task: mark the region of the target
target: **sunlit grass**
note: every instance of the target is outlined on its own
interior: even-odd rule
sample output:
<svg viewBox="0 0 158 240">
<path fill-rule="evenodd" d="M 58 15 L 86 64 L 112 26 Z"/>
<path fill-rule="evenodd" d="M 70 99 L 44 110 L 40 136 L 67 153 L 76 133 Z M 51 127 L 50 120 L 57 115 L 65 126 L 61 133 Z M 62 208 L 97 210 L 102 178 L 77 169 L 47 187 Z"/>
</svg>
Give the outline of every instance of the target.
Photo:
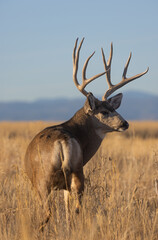
<svg viewBox="0 0 158 240">
<path fill-rule="evenodd" d="M 35 134 L 50 124 L 42 122 L 14 123 L 5 122 L 0 124 L 0 227 L 0 239 L 13 240 L 17 239 L 20 240 L 40 239 L 44 240 L 57 239 L 104 239 L 109 240 L 118 239 L 133 240 L 131 239 L 154 240 L 158 240 L 158 199 L 156 181 L 158 178 L 158 122 L 135 122 L 130 124 L 130 129 L 124 133 L 120 133 L 108 134 L 96 156 L 86 165 L 84 170 L 85 176 L 85 189 L 82 209 L 79 215 L 74 214 L 73 199 L 69 199 L 72 205 L 70 213 L 71 226 L 69 231 L 66 223 L 64 199 L 62 191 L 58 191 L 51 194 L 53 214 L 43 233 L 39 233 L 38 228 L 43 215 L 39 200 L 37 195 L 25 173 L 24 166 L 24 157 L 27 146 Z"/>
</svg>

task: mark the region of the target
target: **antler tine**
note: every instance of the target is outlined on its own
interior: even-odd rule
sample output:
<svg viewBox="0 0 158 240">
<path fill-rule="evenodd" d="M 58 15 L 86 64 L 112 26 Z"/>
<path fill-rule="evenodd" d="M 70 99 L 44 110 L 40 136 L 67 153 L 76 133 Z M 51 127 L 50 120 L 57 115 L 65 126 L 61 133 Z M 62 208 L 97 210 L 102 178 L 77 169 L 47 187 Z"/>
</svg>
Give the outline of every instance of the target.
<svg viewBox="0 0 158 240">
<path fill-rule="evenodd" d="M 84 40 L 84 38 L 82 38 L 82 39 L 77 50 L 77 54 L 76 55 L 76 51 L 78 40 L 78 39 L 77 37 L 75 44 L 73 52 L 73 79 L 76 86 L 78 89 L 79 84 L 77 78 L 78 65 L 79 59 L 79 55 L 82 44 Z"/>
<path fill-rule="evenodd" d="M 87 59 L 84 65 L 82 72 L 82 82 L 83 80 L 82 84 L 84 89 L 88 83 L 89 85 L 89 83 L 97 78 L 98 78 L 103 75 L 105 74 L 105 72 L 98 74 L 88 79 L 86 79 L 86 72 L 87 66 L 89 61 L 95 53 L 94 51 Z"/>
<path fill-rule="evenodd" d="M 128 59 L 125 65 L 125 66 L 122 77 L 123 78 L 124 78 L 125 80 L 127 71 L 131 58 L 132 54 L 131 51 Z"/>
<path fill-rule="evenodd" d="M 127 71 L 131 58 L 132 54 L 131 52 L 125 66 L 122 77 L 122 81 L 126 84 L 129 82 L 141 77 L 142 76 L 148 72 L 149 68 L 149 67 L 143 72 L 132 77 L 128 78 L 126 76 Z"/>
<path fill-rule="evenodd" d="M 104 48 L 101 48 L 103 61 L 105 71 L 107 71 L 106 74 L 106 79 L 109 87 L 110 89 L 113 85 L 111 82 L 111 67 L 113 52 L 113 44 L 111 43 L 110 55 L 109 56 L 108 62 L 106 62 L 105 55 L 103 49 Z"/>
<path fill-rule="evenodd" d="M 88 64 L 89 60 L 92 58 L 95 53 L 95 50 L 87 59 L 84 64 L 82 72 L 82 80 L 85 79 L 86 79 L 86 71 Z"/>
<path fill-rule="evenodd" d="M 105 93 L 102 99 L 105 100 L 114 92 L 123 86 L 132 81 L 138 78 L 139 78 L 147 73 L 149 69 L 149 66 L 146 70 L 146 71 L 143 72 L 132 77 L 128 78 L 126 76 L 129 64 L 131 59 L 132 53 L 130 53 L 129 57 L 125 65 L 125 67 L 123 73 L 121 82 L 117 83 L 119 84 L 113 85 L 111 82 L 111 78 L 109 82 L 109 80 L 107 74 L 108 76 L 108 72 L 106 75 L 108 83 L 109 88 Z M 104 65 L 105 67 L 105 62 L 103 58 Z"/>
<path fill-rule="evenodd" d="M 84 40 L 84 37 L 81 41 L 79 45 L 78 50 L 77 47 L 78 39 L 77 37 L 75 44 L 75 46 L 73 52 L 73 80 L 77 88 L 80 92 L 86 96 L 88 95 L 88 93 L 85 89 L 85 88 L 89 83 L 97 78 L 98 78 L 106 73 L 106 72 L 101 73 L 94 76 L 88 79 L 86 77 L 86 71 L 88 64 L 89 60 L 91 59 L 95 52 L 94 52 L 89 56 L 85 62 L 84 67 L 83 65 L 82 76 L 82 84 L 80 85 L 77 79 L 78 66 L 79 60 L 79 56 L 81 47 Z M 76 54 L 76 49 L 77 49 L 77 53 Z"/>
</svg>

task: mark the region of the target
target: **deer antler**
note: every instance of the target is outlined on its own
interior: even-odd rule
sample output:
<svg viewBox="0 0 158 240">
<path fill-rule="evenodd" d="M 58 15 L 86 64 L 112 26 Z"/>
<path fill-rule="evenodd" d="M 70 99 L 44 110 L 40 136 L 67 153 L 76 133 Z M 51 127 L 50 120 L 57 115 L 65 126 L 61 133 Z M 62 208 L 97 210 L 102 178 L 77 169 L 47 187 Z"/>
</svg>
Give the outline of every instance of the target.
<svg viewBox="0 0 158 240">
<path fill-rule="evenodd" d="M 77 47 L 78 39 L 77 37 L 75 44 L 75 46 L 73 52 L 73 80 L 77 88 L 80 92 L 86 96 L 87 96 L 88 92 L 85 89 L 85 88 L 89 83 L 97 78 L 98 78 L 106 73 L 106 72 L 101 73 L 94 76 L 88 79 L 86 77 L 86 71 L 89 60 L 91 59 L 95 52 L 94 52 L 89 56 L 85 62 L 85 63 L 82 70 L 82 84 L 80 85 L 77 79 L 78 66 L 79 60 L 80 49 L 81 49 L 84 39 L 84 37 L 81 41 L 78 47 L 78 50 Z M 76 51 L 77 48 L 77 53 Z"/>
<path fill-rule="evenodd" d="M 147 70 L 141 73 L 129 78 L 126 77 L 127 70 L 129 65 L 132 54 L 130 53 L 129 57 L 126 63 L 123 73 L 121 82 L 117 83 L 119 84 L 113 85 L 111 82 L 111 74 L 110 69 L 111 71 L 111 66 L 113 51 L 113 45 L 111 42 L 111 47 L 110 54 L 107 64 L 106 62 L 104 53 L 103 48 L 101 49 L 102 53 L 102 55 L 104 66 L 106 73 L 106 78 L 108 85 L 109 89 L 107 90 L 102 98 L 102 100 L 106 100 L 110 95 L 118 89 L 125 85 L 126 84 L 138 78 L 139 78 L 148 72 L 149 68 L 147 68 Z M 108 71 L 106 70 L 110 70 Z"/>
</svg>

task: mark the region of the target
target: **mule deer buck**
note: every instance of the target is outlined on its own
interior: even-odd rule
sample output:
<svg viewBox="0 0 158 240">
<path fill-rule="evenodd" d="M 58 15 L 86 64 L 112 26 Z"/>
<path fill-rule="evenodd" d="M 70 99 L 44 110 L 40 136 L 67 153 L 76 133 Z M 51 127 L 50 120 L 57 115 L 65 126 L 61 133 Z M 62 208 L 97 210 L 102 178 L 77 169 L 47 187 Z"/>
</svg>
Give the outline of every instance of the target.
<svg viewBox="0 0 158 240">
<path fill-rule="evenodd" d="M 83 67 L 82 74 L 82 84 L 79 84 L 77 77 L 80 51 L 84 40 L 84 37 L 77 48 L 78 40 L 76 40 L 73 52 L 73 80 L 77 88 L 86 98 L 84 106 L 79 110 L 75 114 L 71 119 L 59 125 L 48 127 L 36 135 L 28 147 L 25 158 L 25 165 L 26 171 L 33 185 L 37 190 L 42 201 L 44 209 L 48 213 L 44 223 L 48 222 L 51 215 L 51 209 L 48 208 L 47 200 L 51 190 L 62 189 L 66 190 L 68 193 L 72 192 L 77 196 L 76 201 L 76 212 L 78 212 L 81 204 L 81 198 L 84 188 L 84 182 L 83 167 L 92 157 L 98 149 L 106 133 L 116 131 L 121 132 L 126 130 L 129 126 L 128 122 L 120 115 L 115 110 L 120 106 L 122 98 L 122 92 L 110 98 L 107 98 L 117 90 L 129 82 L 142 76 L 148 72 L 148 69 L 144 72 L 129 78 L 126 77 L 128 67 L 131 57 L 131 53 L 124 68 L 122 79 L 120 83 L 113 85 L 111 81 L 111 66 L 113 51 L 113 45 L 111 44 L 110 56 L 107 62 L 106 62 L 103 49 L 101 49 L 105 72 L 96 75 L 88 79 L 86 77 L 86 71 L 88 63 L 94 53 L 91 54 L 87 59 Z M 106 73 L 106 78 L 109 88 L 102 97 L 102 101 L 97 99 L 92 93 L 86 91 L 85 88 L 90 82 L 98 78 Z"/>
</svg>

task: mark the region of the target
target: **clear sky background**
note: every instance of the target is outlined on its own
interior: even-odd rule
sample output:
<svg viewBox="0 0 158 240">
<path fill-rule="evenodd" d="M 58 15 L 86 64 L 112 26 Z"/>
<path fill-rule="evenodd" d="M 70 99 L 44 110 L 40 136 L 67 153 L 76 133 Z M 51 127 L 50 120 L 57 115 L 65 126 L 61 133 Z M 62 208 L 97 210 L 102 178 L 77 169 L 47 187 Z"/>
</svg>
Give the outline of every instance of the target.
<svg viewBox="0 0 158 240">
<path fill-rule="evenodd" d="M 87 78 L 104 71 L 101 54 L 101 47 L 103 47 L 107 58 L 109 55 L 111 40 L 114 46 L 114 51 L 112 67 L 112 81 L 115 83 L 121 80 L 123 69 L 131 50 L 132 57 L 127 76 L 131 76 L 144 71 L 149 65 L 149 71 L 146 75 L 124 87 L 121 91 L 133 90 L 144 91 L 158 95 L 158 0 L 112 0 L 108 1 L 104 0 L 6 0 L 0 0 L 0 80 L 1 84 L 0 91 L 0 101 L 29 101 L 46 98 L 75 97 L 81 96 L 74 84 L 72 78 L 72 53 L 75 41 L 77 37 L 85 39 L 80 57 L 81 58 L 78 79 L 81 79 L 81 72 L 83 64 L 87 57 L 96 49 L 96 52 L 89 64 L 87 71 Z M 94 92 L 94 94 L 102 96 L 107 88 L 105 77 L 104 76 L 87 86 L 86 90 Z"/>
</svg>

